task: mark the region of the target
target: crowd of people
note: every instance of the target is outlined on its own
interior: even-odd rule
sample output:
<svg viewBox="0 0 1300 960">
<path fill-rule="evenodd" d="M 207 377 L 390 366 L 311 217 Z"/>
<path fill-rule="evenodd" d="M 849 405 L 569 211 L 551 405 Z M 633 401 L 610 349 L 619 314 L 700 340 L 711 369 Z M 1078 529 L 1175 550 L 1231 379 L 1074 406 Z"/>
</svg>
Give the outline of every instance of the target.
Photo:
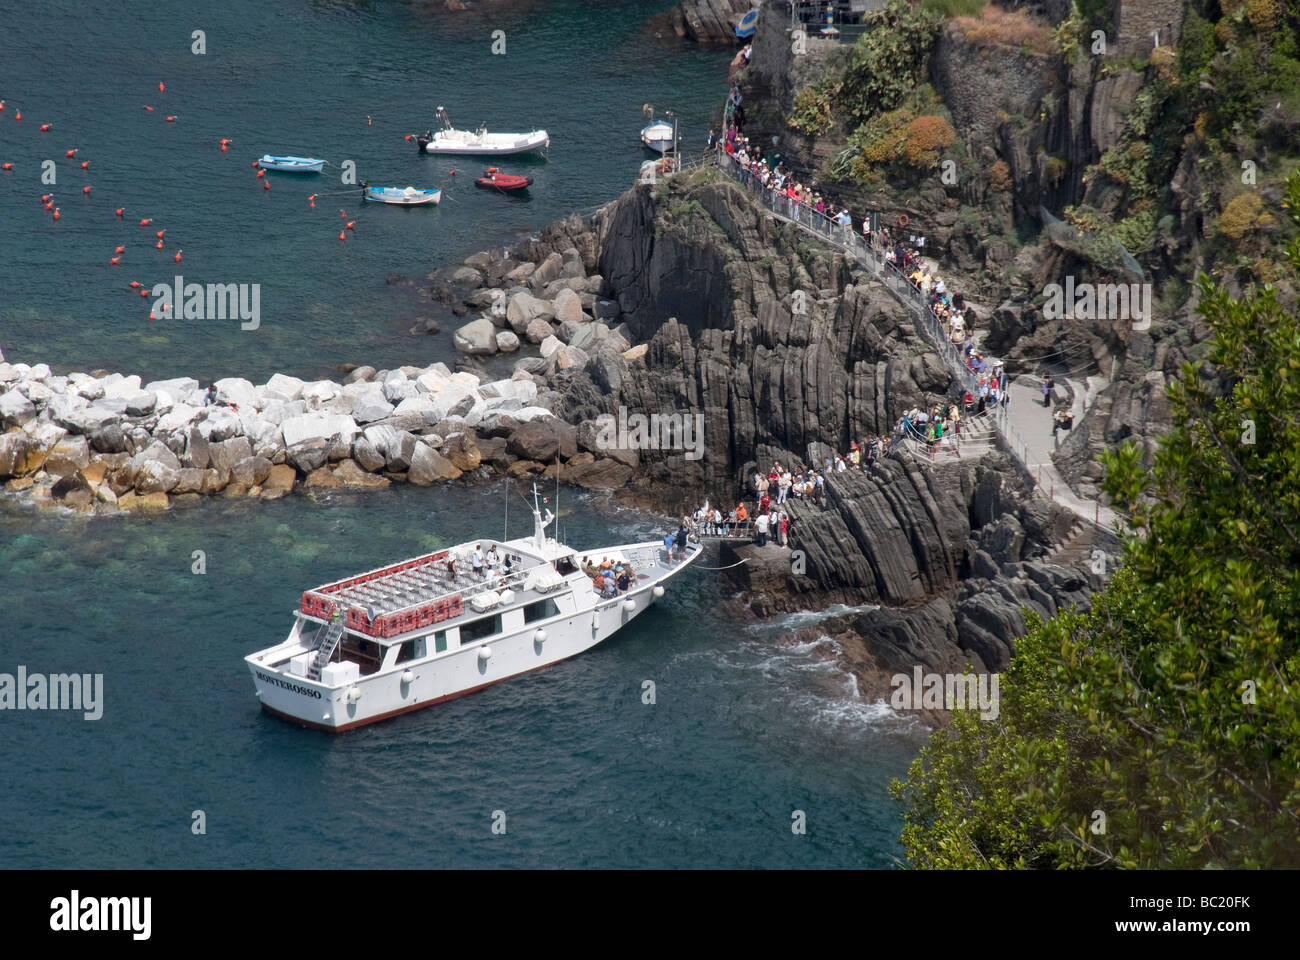
<svg viewBox="0 0 1300 960">
<path fill-rule="evenodd" d="M 629 591 L 636 577 L 635 569 L 631 563 L 625 560 L 611 561 L 607 556 L 598 564 L 584 555 L 582 565 L 583 572 L 592 579 L 595 590 L 604 598 L 612 598 Z"/>
</svg>

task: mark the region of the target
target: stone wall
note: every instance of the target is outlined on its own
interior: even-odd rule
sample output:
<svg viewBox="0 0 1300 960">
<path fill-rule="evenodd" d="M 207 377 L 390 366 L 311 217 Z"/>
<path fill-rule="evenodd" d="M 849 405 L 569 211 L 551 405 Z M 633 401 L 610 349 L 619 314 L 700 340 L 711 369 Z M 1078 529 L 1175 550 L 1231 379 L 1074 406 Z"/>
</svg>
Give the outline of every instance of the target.
<svg viewBox="0 0 1300 960">
<path fill-rule="evenodd" d="M 1160 46 L 1175 46 L 1179 38 L 1186 5 L 1180 0 L 1117 0 L 1113 9 L 1113 21 L 1116 33 L 1115 47 L 1119 56 L 1148 52 L 1154 47 L 1154 35 L 1158 32 Z"/>
<path fill-rule="evenodd" d="M 958 29 L 950 28 L 941 35 L 931 62 L 931 71 L 934 84 L 953 116 L 955 126 L 969 142 L 982 143 L 990 141 L 1000 124 L 999 113 L 1018 114 L 1029 118 L 1038 117 L 1040 100 L 1052 87 L 1054 66 L 1046 56 L 1027 55 L 1021 51 L 998 47 L 991 48 L 968 41 Z"/>
</svg>

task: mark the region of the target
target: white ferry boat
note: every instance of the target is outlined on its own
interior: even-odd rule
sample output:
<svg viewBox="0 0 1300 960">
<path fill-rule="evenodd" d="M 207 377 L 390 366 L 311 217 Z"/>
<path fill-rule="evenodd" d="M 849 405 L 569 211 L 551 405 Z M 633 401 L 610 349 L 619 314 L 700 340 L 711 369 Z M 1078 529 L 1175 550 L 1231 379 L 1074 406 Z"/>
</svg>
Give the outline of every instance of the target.
<svg viewBox="0 0 1300 960">
<path fill-rule="evenodd" d="M 579 552 L 545 535 L 554 518 L 548 508 L 543 519 L 534 489 L 534 536 L 525 539 L 472 541 L 305 591 L 287 640 L 245 657 L 264 710 L 303 725 L 339 732 L 428 706 L 579 654 L 606 639 L 665 594 L 666 583 L 697 559 L 703 546 L 693 542 L 676 561 L 661 542 L 637 543 Z M 607 561 L 627 573 L 626 590 L 598 589 L 586 566 L 600 567 Z M 483 573 L 475 573 L 476 549 L 483 555 Z M 499 558 L 499 566 L 489 572 L 491 557 Z"/>
</svg>

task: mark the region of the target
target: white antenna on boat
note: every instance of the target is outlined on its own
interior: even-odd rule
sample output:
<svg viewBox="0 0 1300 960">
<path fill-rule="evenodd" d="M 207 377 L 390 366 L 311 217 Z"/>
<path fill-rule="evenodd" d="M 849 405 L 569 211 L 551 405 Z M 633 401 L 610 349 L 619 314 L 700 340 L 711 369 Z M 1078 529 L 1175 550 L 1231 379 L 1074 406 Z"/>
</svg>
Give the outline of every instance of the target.
<svg viewBox="0 0 1300 960">
<path fill-rule="evenodd" d="M 509 493 L 508 478 L 505 483 L 505 505 L 503 531 L 503 541 L 508 541 L 508 515 Z"/>
</svg>

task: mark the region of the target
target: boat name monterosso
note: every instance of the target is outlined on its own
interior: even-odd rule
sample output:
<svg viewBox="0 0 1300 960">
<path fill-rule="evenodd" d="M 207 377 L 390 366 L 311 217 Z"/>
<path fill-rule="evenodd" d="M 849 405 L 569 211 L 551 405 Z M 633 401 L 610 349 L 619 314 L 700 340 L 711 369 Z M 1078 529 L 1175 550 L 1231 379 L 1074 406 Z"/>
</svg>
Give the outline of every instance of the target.
<svg viewBox="0 0 1300 960">
<path fill-rule="evenodd" d="M 320 691 L 284 681 L 261 672 L 257 672 L 257 676 L 265 682 L 272 684 L 294 693 L 319 699 L 323 696 Z"/>
</svg>

